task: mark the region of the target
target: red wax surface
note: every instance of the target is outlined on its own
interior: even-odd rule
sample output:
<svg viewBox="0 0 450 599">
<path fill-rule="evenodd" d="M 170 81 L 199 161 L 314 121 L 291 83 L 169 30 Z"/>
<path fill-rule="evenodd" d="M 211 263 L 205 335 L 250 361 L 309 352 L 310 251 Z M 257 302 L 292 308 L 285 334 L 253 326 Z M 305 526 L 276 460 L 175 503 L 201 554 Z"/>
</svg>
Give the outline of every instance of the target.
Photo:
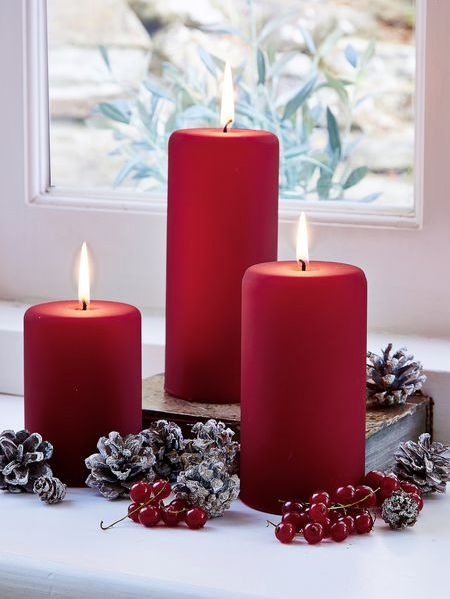
<svg viewBox="0 0 450 599">
<path fill-rule="evenodd" d="M 167 252 L 166 339 L 165 388 L 171 395 L 193 401 L 219 403 L 238 402 L 240 394 L 240 351 L 241 285 L 244 272 L 250 265 L 277 259 L 278 163 L 278 140 L 271 132 L 230 129 L 227 134 L 218 129 L 190 129 L 174 132 L 169 141 L 169 162 Z"/>
<path fill-rule="evenodd" d="M 136 308 L 127 304 L 104 301 L 92 301 L 86 311 L 80 309 L 77 301 L 61 301 L 37 305 L 27 310 L 24 320 L 25 427 L 32 432 L 38 432 L 55 446 L 51 464 L 54 474 L 70 486 L 82 486 L 88 474 L 83 460 L 96 451 L 96 445 L 99 437 L 113 431 L 125 434 L 138 432 L 141 428 L 141 315 Z"/>
<path fill-rule="evenodd" d="M 365 440 L 366 281 L 363 271 L 351 265 L 326 262 L 311 262 L 306 272 L 302 272 L 294 261 L 255 265 L 246 271 L 243 283 L 241 427 L 241 499 L 250 506 L 266 512 L 281 513 L 281 500 L 307 499 L 312 492 L 319 490 L 333 491 L 338 485 L 358 483 L 364 474 Z"/>
</svg>

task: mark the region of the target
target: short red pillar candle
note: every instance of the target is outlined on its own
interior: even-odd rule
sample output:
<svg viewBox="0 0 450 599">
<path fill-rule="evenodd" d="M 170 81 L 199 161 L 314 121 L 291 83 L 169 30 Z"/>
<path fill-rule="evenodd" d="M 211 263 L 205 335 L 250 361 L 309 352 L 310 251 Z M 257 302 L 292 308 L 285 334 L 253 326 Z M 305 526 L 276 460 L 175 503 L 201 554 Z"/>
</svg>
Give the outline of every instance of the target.
<svg viewBox="0 0 450 599">
<path fill-rule="evenodd" d="M 253 266 L 248 269 L 243 280 L 241 429 L 241 498 L 249 506 L 266 512 L 280 513 L 280 500 L 307 499 L 312 491 L 331 490 L 342 484 L 357 483 L 364 474 L 365 450 L 365 366 L 366 344 L 366 281 L 363 271 L 352 265 L 327 262 L 311 262 L 304 273 L 295 262 L 274 262 Z"/>
<path fill-rule="evenodd" d="M 169 141 L 169 173 L 168 196 L 165 387 L 168 393 L 187 400 L 216 403 L 239 402 L 240 392 L 241 283 L 245 270 L 252 264 L 277 259 L 278 139 L 270 132 L 230 129 L 226 133 L 221 129 L 190 129 L 174 132 Z"/>
<path fill-rule="evenodd" d="M 141 394 L 141 315 L 136 308 L 127 304 L 105 301 L 92 301 L 84 311 L 77 301 L 59 301 L 37 305 L 27 310 L 24 321 L 25 426 L 28 430 L 39 433 L 55 447 L 51 463 L 54 474 L 71 486 L 82 486 L 88 474 L 84 462 L 85 458 L 96 451 L 96 445 L 99 437 L 115 431 L 125 434 L 138 432 L 141 428 L 142 417 Z"/>
</svg>

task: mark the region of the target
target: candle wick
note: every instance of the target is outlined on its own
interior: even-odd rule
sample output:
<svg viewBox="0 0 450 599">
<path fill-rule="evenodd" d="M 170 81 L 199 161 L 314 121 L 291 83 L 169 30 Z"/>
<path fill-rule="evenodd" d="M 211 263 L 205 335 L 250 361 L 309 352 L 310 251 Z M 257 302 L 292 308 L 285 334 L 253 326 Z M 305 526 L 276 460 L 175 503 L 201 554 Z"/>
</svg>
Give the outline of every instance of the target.
<svg viewBox="0 0 450 599">
<path fill-rule="evenodd" d="M 301 268 L 302 272 L 306 271 L 306 261 L 305 261 L 301 259 L 298 260 L 299 266 L 301 265 Z"/>
<path fill-rule="evenodd" d="M 87 310 L 87 304 L 86 300 L 82 300 L 82 310 L 85 311 Z"/>
<path fill-rule="evenodd" d="M 223 132 L 226 133 L 228 132 L 228 126 L 234 121 L 231 119 L 229 119 L 226 123 L 223 129 Z"/>
</svg>

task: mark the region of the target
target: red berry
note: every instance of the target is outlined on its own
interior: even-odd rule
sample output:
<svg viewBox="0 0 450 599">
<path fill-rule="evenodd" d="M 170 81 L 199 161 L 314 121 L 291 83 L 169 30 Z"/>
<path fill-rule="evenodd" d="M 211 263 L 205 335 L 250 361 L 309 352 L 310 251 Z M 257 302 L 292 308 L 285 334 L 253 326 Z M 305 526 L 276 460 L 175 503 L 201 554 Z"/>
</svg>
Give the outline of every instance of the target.
<svg viewBox="0 0 450 599">
<path fill-rule="evenodd" d="M 161 510 L 161 516 L 163 521 L 166 526 L 177 526 L 180 522 L 183 517 L 183 513 L 181 513 L 177 510 L 173 509 L 170 505 L 165 507 Z"/>
<path fill-rule="evenodd" d="M 139 511 L 140 504 L 136 503 L 133 503 L 128 506 L 128 517 L 138 524 L 139 521 Z"/>
<path fill-rule="evenodd" d="M 337 508 L 333 507 L 333 508 L 329 510 L 328 515 L 332 522 L 335 522 L 342 518 L 345 514 L 345 511 L 341 508 Z"/>
<path fill-rule="evenodd" d="M 282 514 L 284 514 L 290 512 L 299 512 L 303 511 L 304 507 L 303 503 L 295 501 L 287 501 L 283 503 L 282 510 Z"/>
<path fill-rule="evenodd" d="M 309 515 L 310 519 L 314 522 L 323 522 L 328 516 L 328 507 L 323 503 L 313 503 L 309 509 Z"/>
<path fill-rule="evenodd" d="M 385 498 L 390 497 L 394 491 L 400 490 L 400 483 L 398 479 L 395 474 L 391 473 L 385 475 L 381 481 L 380 486 L 380 491 L 381 495 Z"/>
<path fill-rule="evenodd" d="M 298 533 L 305 524 L 304 522 L 304 518 L 301 513 L 296 511 L 286 512 L 288 513 L 283 514 L 282 518 L 282 522 L 284 522 L 292 524 Z"/>
<path fill-rule="evenodd" d="M 296 532 L 294 527 L 291 523 L 281 522 L 276 526 L 275 531 L 275 535 L 278 540 L 282 543 L 286 544 L 291 543 L 295 536 Z"/>
<path fill-rule="evenodd" d="M 373 507 L 376 505 L 377 501 L 376 495 L 371 487 L 365 485 L 361 485 L 356 487 L 355 492 L 354 503 L 357 503 L 357 507 Z"/>
<path fill-rule="evenodd" d="M 420 496 L 421 492 L 418 486 L 414 484 L 407 481 L 400 481 L 401 489 L 408 493 L 412 494 L 414 493 Z"/>
<path fill-rule="evenodd" d="M 151 496 L 152 490 L 152 486 L 148 482 L 140 481 L 134 484 L 133 484 L 130 490 L 130 496 L 131 500 L 135 503 L 144 503 L 148 501 Z"/>
<path fill-rule="evenodd" d="M 158 500 L 162 500 L 166 498 L 170 495 L 171 491 L 171 486 L 168 481 L 160 479 L 153 483 L 152 488 L 152 492 L 154 497 Z"/>
<path fill-rule="evenodd" d="M 189 508 L 188 504 L 184 499 L 180 498 L 175 498 L 175 499 L 171 501 L 169 505 L 170 505 L 171 509 L 175 510 L 176 511 L 184 511 Z"/>
<path fill-rule="evenodd" d="M 323 534 L 324 538 L 326 538 L 330 537 L 330 534 L 331 526 L 334 524 L 328 516 L 325 520 L 321 522 L 321 523 L 323 530 Z"/>
<path fill-rule="evenodd" d="M 161 517 L 161 511 L 156 506 L 152 505 L 147 505 L 142 508 L 139 512 L 139 522 L 146 527 L 152 527 L 156 525 L 160 521 Z"/>
<path fill-rule="evenodd" d="M 414 499 L 417 503 L 420 512 L 422 510 L 424 503 L 422 496 L 417 494 L 418 493 L 410 493 L 410 497 Z"/>
<path fill-rule="evenodd" d="M 335 502 L 340 504 L 345 505 L 351 504 L 354 500 L 355 494 L 355 489 L 353 485 L 348 485 L 337 488 L 333 497 Z"/>
<path fill-rule="evenodd" d="M 310 505 L 311 504 L 318 503 L 322 503 L 326 505 L 328 508 L 331 504 L 331 498 L 329 493 L 325 491 L 319 491 L 312 494 L 309 500 Z"/>
<path fill-rule="evenodd" d="M 330 531 L 330 535 L 333 540 L 337 542 L 342 542 L 348 537 L 349 533 L 346 523 L 342 520 L 334 523 L 331 527 Z"/>
<path fill-rule="evenodd" d="M 299 532 L 310 522 L 309 511 L 306 511 L 301 512 L 300 515 L 299 523 L 298 524 L 299 528 Z"/>
<path fill-rule="evenodd" d="M 355 522 L 354 518 L 350 515 L 346 515 L 338 520 L 345 523 L 347 527 L 348 533 L 349 535 L 354 533 L 355 531 Z"/>
<path fill-rule="evenodd" d="M 369 512 L 363 512 L 355 516 L 355 527 L 358 534 L 362 534 L 369 533 L 372 529 L 373 525 L 373 521 L 372 517 Z"/>
<path fill-rule="evenodd" d="M 307 524 L 303 530 L 303 535 L 306 541 L 310 544 L 314 544 L 318 543 L 323 540 L 324 535 L 323 528 L 321 524 L 317 522 L 313 522 L 308 524 Z"/>
<path fill-rule="evenodd" d="M 374 490 L 379 488 L 382 480 L 385 476 L 383 472 L 378 470 L 373 470 L 369 472 L 365 476 L 364 480 L 364 484 L 370 487 Z"/>
<path fill-rule="evenodd" d="M 202 528 L 205 524 L 208 518 L 206 512 L 203 508 L 197 507 L 189 509 L 186 513 L 184 517 L 186 523 L 189 528 L 194 530 Z"/>
</svg>

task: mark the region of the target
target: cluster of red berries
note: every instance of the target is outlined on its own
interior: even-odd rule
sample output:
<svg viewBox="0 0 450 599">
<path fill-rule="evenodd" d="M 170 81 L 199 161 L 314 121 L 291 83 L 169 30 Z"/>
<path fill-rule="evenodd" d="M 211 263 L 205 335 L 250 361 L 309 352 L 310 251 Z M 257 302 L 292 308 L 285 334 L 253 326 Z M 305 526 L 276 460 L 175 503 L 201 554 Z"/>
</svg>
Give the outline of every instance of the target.
<svg viewBox="0 0 450 599">
<path fill-rule="evenodd" d="M 302 536 L 308 544 L 316 544 L 325 539 L 329 538 L 336 542 L 342 542 L 350 535 L 355 533 L 362 534 L 368 533 L 373 529 L 374 517 L 370 510 L 382 505 L 383 501 L 392 495 L 395 491 L 402 490 L 411 495 L 417 503 L 420 511 L 423 506 L 423 501 L 418 487 L 409 482 L 401 481 L 392 473 L 386 474 L 380 471 L 371 471 L 366 476 L 362 484 L 358 486 L 348 485 L 339 487 L 331 494 L 326 491 L 319 491 L 312 494 L 308 502 L 294 501 L 287 501 L 282 504 L 282 520 L 278 525 L 268 522 L 275 527 L 275 536 L 281 543 L 291 543 L 296 536 Z"/>
<path fill-rule="evenodd" d="M 152 484 L 144 481 L 137 482 L 130 488 L 130 497 L 132 502 L 128 507 L 128 511 L 126 516 L 106 527 L 101 523 L 100 525 L 103 530 L 110 528 L 127 517 L 137 523 L 139 523 L 146 527 L 153 527 L 162 522 L 165 526 L 174 527 L 184 521 L 189 528 L 195 530 L 204 527 L 208 518 L 204 509 L 200 507 L 193 507 L 188 505 L 186 501 L 180 498 L 173 499 L 170 503 L 164 504 L 164 499 L 167 499 L 171 493 L 171 486 L 169 482 L 161 479 L 156 481 Z"/>
</svg>

